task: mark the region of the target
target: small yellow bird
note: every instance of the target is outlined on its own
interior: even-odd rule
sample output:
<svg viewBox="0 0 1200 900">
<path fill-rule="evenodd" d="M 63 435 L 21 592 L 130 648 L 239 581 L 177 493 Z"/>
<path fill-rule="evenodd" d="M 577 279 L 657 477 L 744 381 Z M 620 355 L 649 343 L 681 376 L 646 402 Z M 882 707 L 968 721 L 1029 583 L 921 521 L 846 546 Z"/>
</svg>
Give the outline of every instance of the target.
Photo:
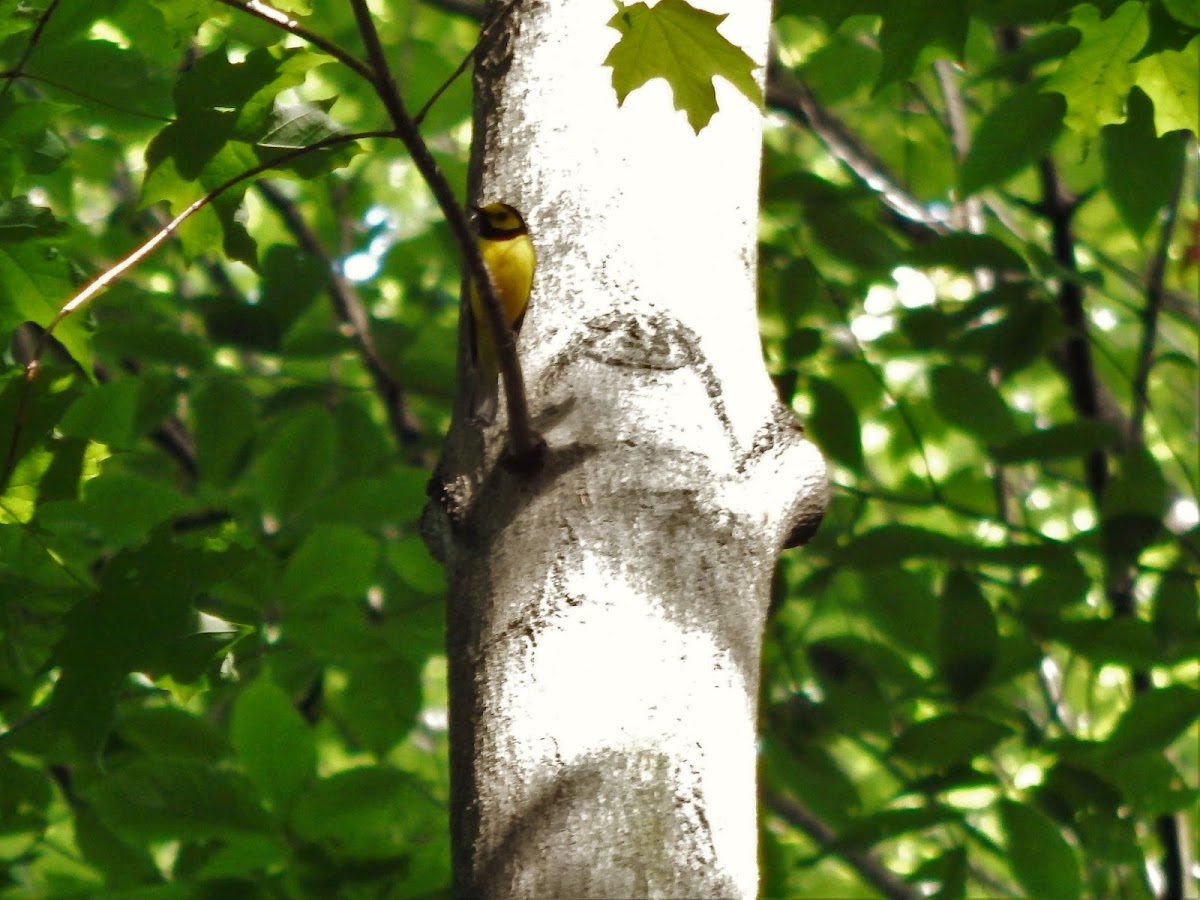
<svg viewBox="0 0 1200 900">
<path fill-rule="evenodd" d="M 536 253 L 525 222 L 517 210 L 505 203 L 493 203 L 482 207 L 471 207 L 478 215 L 478 242 L 483 260 L 491 275 L 504 318 L 516 334 L 519 330 L 528 304 L 536 261 Z M 499 365 L 497 351 L 477 287 L 472 280 L 469 291 L 473 331 L 472 349 L 477 378 L 474 391 L 473 412 L 475 419 L 484 425 L 494 421 L 498 400 Z"/>
</svg>

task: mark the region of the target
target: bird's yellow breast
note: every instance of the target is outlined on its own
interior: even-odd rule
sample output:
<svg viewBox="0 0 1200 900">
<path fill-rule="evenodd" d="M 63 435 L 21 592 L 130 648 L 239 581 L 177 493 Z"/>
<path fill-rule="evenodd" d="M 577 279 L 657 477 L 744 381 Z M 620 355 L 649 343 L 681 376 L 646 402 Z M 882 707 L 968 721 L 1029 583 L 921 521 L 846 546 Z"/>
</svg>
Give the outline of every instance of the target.
<svg viewBox="0 0 1200 900">
<path fill-rule="evenodd" d="M 479 243 L 483 259 L 491 274 L 505 319 L 511 326 L 516 326 L 524 314 L 531 290 L 536 257 L 532 242 L 526 233 L 516 237 L 501 240 L 481 239 Z M 477 319 L 485 322 L 478 293 L 473 288 L 471 298 Z"/>
</svg>

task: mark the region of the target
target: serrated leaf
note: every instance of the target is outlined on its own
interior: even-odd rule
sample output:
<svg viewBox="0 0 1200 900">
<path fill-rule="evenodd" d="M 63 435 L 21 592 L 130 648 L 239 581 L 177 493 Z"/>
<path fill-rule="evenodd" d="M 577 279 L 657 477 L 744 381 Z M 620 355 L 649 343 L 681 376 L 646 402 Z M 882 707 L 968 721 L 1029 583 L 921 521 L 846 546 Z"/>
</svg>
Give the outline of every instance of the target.
<svg viewBox="0 0 1200 900">
<path fill-rule="evenodd" d="M 995 106 L 983 120 L 972 137 L 970 149 L 960 171 L 958 191 L 966 197 L 985 187 L 1003 182 L 1043 156 L 1054 142 L 1062 128 L 1066 104 L 1061 94 L 1041 93 L 1035 85 L 1028 85 L 1015 91 Z"/>
<path fill-rule="evenodd" d="M 1134 81 L 1134 68 L 1128 64 L 1143 46 L 1150 32 L 1145 3 L 1128 0 L 1103 20 L 1099 10 L 1088 2 L 1074 8 L 1069 24 L 1083 34 L 1080 44 L 1064 58 L 1045 86 L 1046 90 L 1062 93 L 1067 103 L 1066 124 L 1085 138 L 1093 138 L 1102 126 L 1120 121 L 1123 117 L 1123 100 Z"/>
<path fill-rule="evenodd" d="M 930 381 L 931 393 L 934 406 L 945 421 L 966 431 L 988 445 L 1002 444 L 1015 436 L 1017 427 L 1014 414 L 999 392 L 985 376 L 960 366 L 943 365 L 933 370 Z"/>
<path fill-rule="evenodd" d="M 1130 91 L 1127 106 L 1127 117 L 1125 123 L 1103 127 L 1101 147 L 1105 173 L 1105 181 L 1114 204 L 1126 225 L 1139 240 L 1143 238 L 1159 214 L 1177 190 L 1184 163 L 1187 139 L 1183 132 L 1173 132 L 1156 138 L 1152 103 L 1139 87 L 1135 86 Z"/>
<path fill-rule="evenodd" d="M 1026 805 L 1009 800 L 1001 800 L 1000 816 L 1008 847 L 1008 860 L 1014 875 L 1025 890 L 1027 896 L 1047 900 L 1078 900 L 1082 890 L 1079 864 L 1073 851 L 1056 826 L 1041 813 Z"/>
<path fill-rule="evenodd" d="M 751 57 L 720 34 L 717 29 L 727 16 L 696 9 L 683 0 L 662 0 L 652 8 L 642 1 L 628 6 L 616 0 L 618 11 L 607 24 L 622 35 L 602 64 L 613 69 L 612 82 L 619 104 L 623 104 L 629 94 L 654 78 L 664 78 L 673 92 L 676 109 L 685 110 L 690 125 L 698 134 L 718 110 L 713 78 L 719 76 L 727 80 L 756 106 L 761 106 L 763 94 L 752 72 L 758 67 Z"/>
<path fill-rule="evenodd" d="M 826 379 L 811 377 L 808 385 L 812 396 L 813 410 L 805 423 L 813 439 L 823 452 L 839 463 L 856 472 L 862 472 L 863 456 L 860 425 L 857 412 L 841 389 Z"/>
</svg>

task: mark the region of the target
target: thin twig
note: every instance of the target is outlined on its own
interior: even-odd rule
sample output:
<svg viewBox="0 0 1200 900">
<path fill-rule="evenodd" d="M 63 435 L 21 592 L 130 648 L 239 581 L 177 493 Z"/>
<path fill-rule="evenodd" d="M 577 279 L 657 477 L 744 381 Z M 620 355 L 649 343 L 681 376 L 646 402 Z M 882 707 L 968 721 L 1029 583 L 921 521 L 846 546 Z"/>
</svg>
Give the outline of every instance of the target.
<svg viewBox="0 0 1200 900">
<path fill-rule="evenodd" d="M 451 75 L 441 84 L 413 118 L 415 125 L 419 128 L 429 111 L 436 102 L 463 73 L 474 59 L 481 45 L 490 37 L 492 30 L 505 20 L 509 8 L 515 4 L 517 0 L 505 0 L 505 2 L 481 29 L 477 41 L 471 50 L 462 60 Z"/>
<path fill-rule="evenodd" d="M 375 84 L 375 75 L 371 68 L 349 52 L 315 32 L 310 31 L 284 13 L 256 0 L 218 0 L 218 2 L 266 21 L 318 48 L 344 64 L 370 83 Z"/>
<path fill-rule="evenodd" d="M 189 218 L 235 186 L 260 174 L 312 153 L 354 141 L 375 137 L 390 137 L 393 133 L 384 131 L 374 131 L 336 135 L 308 146 L 292 150 L 252 167 L 225 181 L 192 203 L 161 228 L 149 239 L 89 283 L 60 308 L 43 333 L 38 352 L 26 367 L 26 377 L 31 380 L 36 375 L 45 340 L 62 320 L 79 309 L 149 255 L 166 240 Z"/>
<path fill-rule="evenodd" d="M 408 113 L 390 68 L 366 0 L 349 0 L 372 67 L 376 73 L 374 84 L 400 139 L 404 144 L 418 170 L 430 188 L 458 245 L 469 276 L 479 289 L 491 333 L 496 345 L 506 396 L 513 459 L 522 464 L 535 464 L 545 443 L 533 430 L 513 331 L 505 321 L 493 283 L 463 209 Z"/>
<path fill-rule="evenodd" d="M 40 17 L 20 58 L 12 71 L 13 77 L 8 78 L 0 88 L 0 101 L 5 97 L 15 80 L 23 71 L 34 50 L 40 41 L 42 35 L 50 19 L 56 10 L 60 0 L 51 0 Z"/>
<path fill-rule="evenodd" d="M 369 317 L 361 298 L 351 282 L 342 273 L 315 233 L 289 198 L 272 182 L 264 180 L 257 183 L 257 190 L 271 207 L 278 213 L 301 247 L 309 254 L 320 261 L 327 274 L 329 291 L 339 318 L 348 325 L 374 383 L 376 392 L 384 403 L 393 435 L 401 446 L 412 444 L 422 436 L 421 424 L 410 413 L 403 390 L 380 355 L 370 328 Z"/>
</svg>

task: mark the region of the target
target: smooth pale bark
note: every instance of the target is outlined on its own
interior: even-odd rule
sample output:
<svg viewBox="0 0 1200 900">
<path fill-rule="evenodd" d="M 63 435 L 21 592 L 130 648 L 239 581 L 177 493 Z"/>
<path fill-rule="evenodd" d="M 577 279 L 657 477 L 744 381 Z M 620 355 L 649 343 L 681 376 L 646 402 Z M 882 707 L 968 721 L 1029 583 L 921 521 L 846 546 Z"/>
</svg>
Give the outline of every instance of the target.
<svg viewBox="0 0 1200 900">
<path fill-rule="evenodd" d="M 535 424 L 549 446 L 544 470 L 529 478 L 504 468 L 505 415 L 483 433 L 466 419 L 462 401 L 434 481 L 426 534 L 448 568 L 453 830 L 457 889 L 470 897 L 753 897 L 757 890 L 756 725 L 760 646 L 772 572 L 782 546 L 815 530 L 826 501 L 825 464 L 776 395 L 762 363 L 756 312 L 756 244 L 761 112 L 727 84 L 716 84 L 721 110 L 697 137 L 662 81 L 652 82 L 618 107 L 603 60 L 619 35 L 605 25 L 616 10 L 611 0 L 520 2 L 481 62 L 475 201 L 507 201 L 525 212 L 540 257 L 534 292 L 519 344 Z M 765 61 L 770 7 L 764 0 L 700 3 L 729 16 L 720 31 L 760 62 Z"/>
</svg>

